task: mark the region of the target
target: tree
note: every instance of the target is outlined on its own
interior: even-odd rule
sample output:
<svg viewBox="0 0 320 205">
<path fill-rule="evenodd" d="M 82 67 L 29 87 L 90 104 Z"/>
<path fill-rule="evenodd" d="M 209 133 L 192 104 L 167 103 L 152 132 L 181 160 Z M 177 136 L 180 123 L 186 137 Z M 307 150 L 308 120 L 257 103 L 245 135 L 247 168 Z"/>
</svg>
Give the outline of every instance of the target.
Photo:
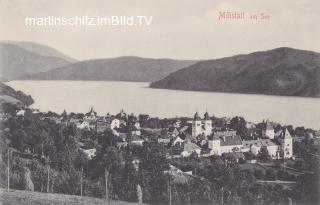
<svg viewBox="0 0 320 205">
<path fill-rule="evenodd" d="M 268 152 L 268 149 L 265 147 L 261 147 L 260 152 L 258 154 L 258 159 L 262 161 L 263 162 L 269 161 L 271 158 Z"/>
<path fill-rule="evenodd" d="M 242 140 L 243 139 L 246 137 L 247 133 L 246 121 L 245 120 L 243 117 L 239 117 L 237 116 L 233 118 L 232 118 L 229 125 L 229 128 L 237 131 L 237 134 L 241 136 Z"/>
</svg>

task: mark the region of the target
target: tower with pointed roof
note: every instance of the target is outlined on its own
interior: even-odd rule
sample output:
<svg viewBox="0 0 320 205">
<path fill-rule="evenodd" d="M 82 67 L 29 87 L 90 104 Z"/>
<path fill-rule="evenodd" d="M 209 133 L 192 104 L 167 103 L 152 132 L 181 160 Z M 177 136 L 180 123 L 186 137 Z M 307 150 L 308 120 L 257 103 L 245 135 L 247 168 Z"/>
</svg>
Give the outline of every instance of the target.
<svg viewBox="0 0 320 205">
<path fill-rule="evenodd" d="M 200 117 L 197 111 L 194 116 L 194 118 L 192 122 L 192 136 L 194 136 L 194 137 L 199 135 L 202 134 L 202 122 Z"/>
<path fill-rule="evenodd" d="M 293 157 L 293 139 L 287 128 L 283 131 L 283 133 L 280 140 L 281 148 L 283 153 L 283 157 L 284 159 L 288 159 Z"/>
</svg>

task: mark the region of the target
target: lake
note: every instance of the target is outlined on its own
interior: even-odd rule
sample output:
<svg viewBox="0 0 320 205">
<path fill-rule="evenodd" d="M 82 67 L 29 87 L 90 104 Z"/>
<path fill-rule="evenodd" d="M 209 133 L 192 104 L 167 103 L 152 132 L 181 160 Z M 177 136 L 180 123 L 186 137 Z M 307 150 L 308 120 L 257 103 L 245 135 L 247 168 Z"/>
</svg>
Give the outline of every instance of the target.
<svg viewBox="0 0 320 205">
<path fill-rule="evenodd" d="M 202 115 L 207 110 L 210 115 L 214 115 L 218 117 L 224 117 L 243 116 L 247 121 L 258 122 L 267 119 L 284 124 L 288 124 L 296 126 L 302 126 L 316 129 L 320 129 L 320 98 L 286 97 L 259 95 L 233 94 L 206 92 L 180 91 L 148 88 L 149 83 L 126 82 L 94 81 L 11 81 L 5 84 L 7 84 L 17 90 L 20 90 L 32 96 L 35 102 L 31 107 L 44 111 L 52 111 L 60 113 L 65 109 L 68 112 L 88 112 L 92 105 L 99 115 L 104 115 L 108 113 L 115 114 L 124 109 L 127 113 L 146 114 L 163 118 L 166 117 L 185 116 L 190 117 L 197 111 Z"/>
</svg>

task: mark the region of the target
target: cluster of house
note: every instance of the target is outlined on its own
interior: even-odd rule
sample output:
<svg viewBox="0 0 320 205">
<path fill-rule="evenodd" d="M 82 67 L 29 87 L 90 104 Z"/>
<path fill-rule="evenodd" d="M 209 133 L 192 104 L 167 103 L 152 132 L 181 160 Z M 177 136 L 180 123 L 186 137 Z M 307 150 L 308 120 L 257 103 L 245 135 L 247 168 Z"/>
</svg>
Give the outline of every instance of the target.
<svg viewBox="0 0 320 205">
<path fill-rule="evenodd" d="M 159 136 L 158 142 L 167 144 L 172 147 L 176 146 L 180 147 L 178 156 L 187 157 L 194 153 L 198 155 L 222 155 L 224 154 L 238 156 L 243 156 L 243 153 L 251 153 L 258 156 L 262 149 L 266 149 L 271 157 L 274 159 L 282 158 L 287 159 L 293 157 L 293 139 L 287 129 L 275 132 L 273 126 L 267 121 L 263 123 L 260 136 L 254 140 L 242 140 L 240 136 L 233 130 L 220 130 L 213 127 L 212 120 L 207 111 L 202 118 L 196 112 L 193 119 L 184 124 L 179 119 L 174 122 L 172 126 L 167 129 L 168 137 Z M 118 114 L 114 115 L 98 116 L 92 107 L 90 111 L 80 118 L 55 119 L 62 123 L 66 122 L 75 124 L 78 129 L 89 129 L 94 130 L 98 133 L 103 132 L 108 129 L 112 130 L 113 134 L 119 137 L 118 147 L 120 147 L 128 145 L 128 135 L 130 135 L 130 143 L 138 145 L 142 145 L 146 137 L 141 135 L 141 130 L 139 120 L 133 114 L 127 115 L 122 109 Z M 95 150 L 89 149 L 88 155 L 93 156 Z M 24 115 L 23 111 L 19 111 L 16 115 Z"/>
<path fill-rule="evenodd" d="M 201 118 L 198 113 L 195 114 L 193 120 L 190 122 L 191 126 L 184 126 L 180 127 L 176 124 L 168 130 L 173 139 L 171 145 L 175 147 L 178 143 L 182 147 L 181 156 L 185 157 L 189 156 L 193 153 L 201 154 L 204 150 L 204 146 L 208 150 L 207 155 L 214 155 L 231 154 L 238 157 L 243 155 L 243 153 L 249 152 L 257 156 L 262 149 L 267 149 L 269 155 L 274 159 L 284 158 L 287 159 L 293 157 L 293 139 L 287 129 L 279 131 L 275 133 L 274 129 L 269 121 L 263 122 L 263 127 L 261 131 L 261 136 L 254 140 L 242 140 L 240 136 L 234 130 L 227 130 L 223 131 L 215 130 L 212 125 L 212 121 L 206 111 L 203 118 Z"/>
<path fill-rule="evenodd" d="M 134 144 L 141 144 L 142 146 L 143 140 L 141 137 L 141 129 L 140 124 L 136 116 L 132 115 L 127 115 L 122 109 L 118 114 L 114 115 L 110 115 L 109 113 L 105 116 L 98 116 L 96 112 L 91 108 L 89 112 L 85 114 L 83 118 L 79 120 L 71 119 L 70 118 L 69 122 L 73 122 L 77 127 L 79 129 L 89 129 L 94 130 L 98 133 L 104 132 L 105 130 L 110 129 L 113 133 L 115 135 L 119 137 L 123 143 L 118 145 L 125 145 L 126 143 L 127 135 L 130 134 L 131 136 L 131 142 Z M 129 129 L 127 125 L 131 124 L 130 125 L 130 131 Z"/>
<path fill-rule="evenodd" d="M 123 147 L 127 146 L 128 142 L 128 136 L 130 133 L 130 143 L 137 145 L 142 145 L 144 141 L 143 137 L 141 135 L 141 129 L 140 124 L 136 116 L 132 115 L 127 115 L 122 109 L 118 114 L 114 115 L 110 115 L 109 113 L 105 116 L 98 116 L 92 107 L 89 112 L 85 114 L 83 118 L 79 119 L 68 119 L 68 123 L 74 123 L 78 129 L 85 130 L 93 130 L 97 132 L 97 133 L 101 133 L 107 130 L 111 130 L 114 135 L 118 137 L 118 141 L 117 143 L 118 147 Z M 95 157 L 96 148 L 87 148 L 82 150 L 87 154 L 89 158 Z"/>
</svg>

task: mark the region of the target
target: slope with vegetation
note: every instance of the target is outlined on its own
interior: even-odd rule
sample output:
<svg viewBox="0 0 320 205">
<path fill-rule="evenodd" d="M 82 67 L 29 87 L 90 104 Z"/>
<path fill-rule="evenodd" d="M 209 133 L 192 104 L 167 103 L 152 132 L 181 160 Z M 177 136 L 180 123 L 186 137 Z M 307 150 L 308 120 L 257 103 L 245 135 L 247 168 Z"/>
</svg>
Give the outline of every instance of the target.
<svg viewBox="0 0 320 205">
<path fill-rule="evenodd" d="M 320 97 L 320 54 L 314 52 L 282 47 L 267 51 L 253 53 L 246 55 L 240 55 L 213 60 L 202 61 L 173 73 L 161 80 L 152 83 L 151 88 L 159 88 L 183 90 L 204 91 L 242 93 L 276 95 L 312 97 Z"/>
<path fill-rule="evenodd" d="M 17 104 L 15 103 L 21 104 L 25 106 L 29 106 L 29 105 L 33 104 L 34 101 L 30 95 L 27 95 L 20 91 L 16 91 L 12 88 L 11 87 L 4 84 L 5 83 L 0 82 L 0 97 L 1 103 L 7 102 Z"/>
</svg>

